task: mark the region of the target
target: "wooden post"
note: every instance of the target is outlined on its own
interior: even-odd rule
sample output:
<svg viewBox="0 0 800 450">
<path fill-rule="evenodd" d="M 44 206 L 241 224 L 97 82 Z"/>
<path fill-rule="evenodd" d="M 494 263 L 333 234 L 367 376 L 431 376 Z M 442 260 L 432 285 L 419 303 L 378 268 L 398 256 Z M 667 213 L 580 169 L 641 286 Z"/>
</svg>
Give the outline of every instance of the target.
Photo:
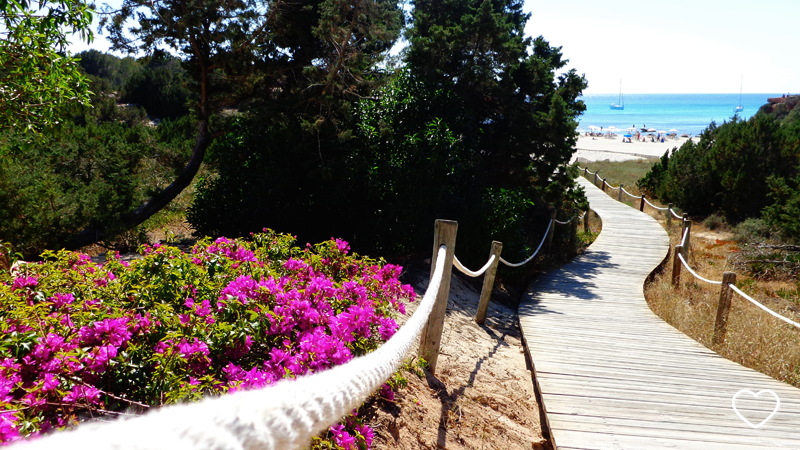
<svg viewBox="0 0 800 450">
<path fill-rule="evenodd" d="M 729 284 L 735 284 L 736 276 L 734 272 L 725 272 L 723 276 L 714 330 L 712 341 L 714 345 L 722 344 L 724 342 L 727 329 L 727 323 L 730 307 L 730 303 L 732 291 L 729 286 Z"/>
<path fill-rule="evenodd" d="M 673 203 L 668 203 L 668 208 L 666 220 L 667 228 L 671 228 L 672 218 L 673 214 L 672 213 Z"/>
<path fill-rule="evenodd" d="M 578 219 L 577 215 L 571 220 L 570 227 L 570 246 L 574 246 L 577 240 L 577 235 Z"/>
<path fill-rule="evenodd" d="M 622 200 L 624 184 L 621 183 L 620 186 L 618 196 L 618 201 L 621 202 L 622 202 Z"/>
<path fill-rule="evenodd" d="M 458 224 L 456 221 L 440 220 L 435 221 L 434 249 L 431 264 L 431 279 L 435 269 L 438 252 L 441 245 L 445 245 L 447 250 L 445 256 L 443 277 L 433 308 L 426 324 L 421 333 L 420 341 L 419 354 L 429 365 L 430 372 L 434 375 L 438 357 L 445 314 L 449 295 L 451 275 Z"/>
<path fill-rule="evenodd" d="M 584 233 L 588 234 L 590 232 L 589 219 L 590 210 L 587 210 L 584 215 L 584 221 L 583 219 L 584 225 Z"/>
<path fill-rule="evenodd" d="M 599 169 L 594 175 L 594 179 L 593 183 L 596 187 L 597 185 Z"/>
<path fill-rule="evenodd" d="M 672 282 L 673 286 L 678 287 L 680 283 L 681 265 L 682 265 L 678 255 L 683 253 L 683 247 L 680 245 L 676 245 L 674 248 L 673 260 L 672 275 Z"/>
<path fill-rule="evenodd" d="M 493 241 L 490 252 L 490 257 L 495 254 L 495 259 L 492 264 L 487 270 L 484 275 L 484 279 L 480 299 L 475 318 L 475 322 L 480 325 L 484 324 L 492 291 L 501 252 L 502 252 L 502 243 L 497 241 Z"/>
<path fill-rule="evenodd" d="M 585 178 L 588 174 L 588 167 L 585 167 L 584 170 L 584 176 Z"/>
<path fill-rule="evenodd" d="M 642 212 L 644 211 L 645 199 L 645 195 L 643 194 L 641 195 L 640 206 L 640 211 Z"/>
<path fill-rule="evenodd" d="M 606 185 L 607 184 L 606 182 L 607 178 L 603 178 L 602 183 L 601 190 L 604 191 L 605 191 Z"/>
<path fill-rule="evenodd" d="M 554 231 L 556 227 L 556 223 L 554 222 L 556 215 L 556 211 L 555 207 L 551 206 L 549 207 L 550 213 L 550 217 L 551 223 L 546 239 L 546 253 L 549 254 L 551 253 L 552 242 Z"/>
</svg>

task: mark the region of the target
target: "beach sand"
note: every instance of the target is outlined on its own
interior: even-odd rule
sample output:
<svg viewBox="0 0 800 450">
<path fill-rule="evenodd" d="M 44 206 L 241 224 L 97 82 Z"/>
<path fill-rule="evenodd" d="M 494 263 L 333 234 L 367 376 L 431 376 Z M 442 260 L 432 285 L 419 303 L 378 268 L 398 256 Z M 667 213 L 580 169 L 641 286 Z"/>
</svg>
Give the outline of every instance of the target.
<svg viewBox="0 0 800 450">
<path fill-rule="evenodd" d="M 578 158 L 582 158 L 589 161 L 599 161 L 603 160 L 618 161 L 645 158 L 660 158 L 666 151 L 680 146 L 690 138 L 667 139 L 665 143 L 657 142 L 641 142 L 623 143 L 621 134 L 619 136 L 613 139 L 609 139 L 602 137 L 595 138 L 584 136 L 579 136 L 576 146 L 576 151 L 573 157 L 573 161 Z"/>
</svg>

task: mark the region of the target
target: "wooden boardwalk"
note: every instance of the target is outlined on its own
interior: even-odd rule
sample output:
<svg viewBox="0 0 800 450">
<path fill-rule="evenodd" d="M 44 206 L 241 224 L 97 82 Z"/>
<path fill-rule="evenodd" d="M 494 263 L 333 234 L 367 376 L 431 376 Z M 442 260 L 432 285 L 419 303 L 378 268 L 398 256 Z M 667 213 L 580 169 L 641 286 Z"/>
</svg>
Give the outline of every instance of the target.
<svg viewBox="0 0 800 450">
<path fill-rule="evenodd" d="M 647 276 L 667 255 L 669 243 L 667 234 L 659 224 L 649 216 L 612 199 L 581 177 L 592 207 L 602 218 L 604 230 L 584 254 L 562 269 L 542 277 L 530 287 L 519 309 L 521 327 L 532 360 L 553 440 L 558 449 L 726 449 L 800 449 L 800 390 L 720 357 L 664 322 L 650 311 L 643 296 L 643 284 Z M 757 393 L 769 388 L 781 398 L 778 412 L 760 428 L 754 429 L 738 417 L 732 405 L 733 396 L 743 388 Z M 757 426 L 776 406 L 775 398 L 765 392 L 758 397 L 744 392 L 735 401 L 738 412 Z"/>
</svg>

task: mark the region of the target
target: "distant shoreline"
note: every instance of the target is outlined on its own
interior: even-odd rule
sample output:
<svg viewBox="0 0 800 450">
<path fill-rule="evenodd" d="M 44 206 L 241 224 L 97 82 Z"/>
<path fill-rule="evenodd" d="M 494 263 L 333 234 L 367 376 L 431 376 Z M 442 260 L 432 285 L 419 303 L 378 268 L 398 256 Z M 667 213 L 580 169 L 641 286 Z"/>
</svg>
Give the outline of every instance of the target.
<svg viewBox="0 0 800 450">
<path fill-rule="evenodd" d="M 577 152 L 573 155 L 572 162 L 578 158 L 582 158 L 589 161 L 607 160 L 616 161 L 621 161 L 633 159 L 652 159 L 659 158 L 667 151 L 680 146 L 691 138 L 667 139 L 665 143 L 657 142 L 640 142 L 634 141 L 630 143 L 623 143 L 621 134 L 617 138 L 609 139 L 600 137 L 596 138 L 584 136 L 579 136 L 575 147 Z"/>
</svg>

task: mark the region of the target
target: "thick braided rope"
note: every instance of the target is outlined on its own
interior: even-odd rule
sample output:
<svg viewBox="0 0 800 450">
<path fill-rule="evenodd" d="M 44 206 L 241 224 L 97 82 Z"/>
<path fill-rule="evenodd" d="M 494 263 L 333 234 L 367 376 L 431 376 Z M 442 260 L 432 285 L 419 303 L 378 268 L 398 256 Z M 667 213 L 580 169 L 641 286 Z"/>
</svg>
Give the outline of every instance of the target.
<svg viewBox="0 0 800 450">
<path fill-rule="evenodd" d="M 471 277 L 477 277 L 482 275 L 491 266 L 495 259 L 497 255 L 492 254 L 486 264 L 482 268 L 477 271 L 472 271 L 465 267 L 454 255 L 453 262 L 454 266 L 463 273 Z"/>
<path fill-rule="evenodd" d="M 424 326 L 432 309 L 442 280 L 446 250 L 440 246 L 436 267 L 428 288 L 417 310 L 401 329 L 385 344 L 371 353 L 326 371 L 301 377 L 295 380 L 285 380 L 266 388 L 205 399 L 199 403 L 168 406 L 136 418 L 104 424 L 85 424 L 72 431 L 59 432 L 19 446 L 32 450 L 93 450 L 98 449 L 133 450 L 167 449 L 174 450 L 237 450 L 248 449 L 271 450 L 290 450 L 308 447 L 311 439 L 359 406 L 395 372 Z"/>
<path fill-rule="evenodd" d="M 572 222 L 573 219 L 567 221 L 561 222 L 563 221 L 555 220 L 554 218 L 555 223 L 562 225 L 566 225 Z"/>
<path fill-rule="evenodd" d="M 623 188 L 622 187 L 622 191 L 629 196 L 633 198 L 640 198 L 640 196 L 634 195 L 628 192 L 628 191 Z"/>
<path fill-rule="evenodd" d="M 681 245 L 685 247 L 689 231 L 689 228 L 685 228 L 683 233 L 681 241 Z"/>
<path fill-rule="evenodd" d="M 723 281 L 715 281 L 707 279 L 695 273 L 684 259 L 682 254 L 678 253 L 678 257 L 682 263 L 685 268 L 696 278 L 707 283 L 717 285 L 721 285 Z"/>
<path fill-rule="evenodd" d="M 618 190 L 622 187 L 620 186 L 615 187 L 611 185 L 612 184 L 606 182 L 606 186 L 613 190 Z"/>
<path fill-rule="evenodd" d="M 670 208 L 666 208 L 658 207 L 650 202 L 645 198 L 644 199 L 645 203 L 647 204 L 654 209 L 661 211 L 665 211 L 669 209 Z"/>
<path fill-rule="evenodd" d="M 510 267 L 519 267 L 527 263 L 533 259 L 538 253 L 544 243 L 546 239 L 550 229 L 553 224 L 554 220 L 551 220 L 546 230 L 543 238 L 536 250 L 531 256 L 524 261 L 516 264 L 508 262 L 501 257 L 499 261 Z"/>
<path fill-rule="evenodd" d="M 672 213 L 673 217 L 675 217 L 677 219 L 682 219 L 682 216 L 681 216 L 677 214 L 672 210 L 669 211 Z"/>
<path fill-rule="evenodd" d="M 744 298 L 763 310 L 767 312 L 777 318 L 798 328 L 800 328 L 800 323 L 795 322 L 775 312 L 749 296 L 739 289 L 733 284 L 729 283 L 728 286 L 737 293 Z"/>
</svg>

